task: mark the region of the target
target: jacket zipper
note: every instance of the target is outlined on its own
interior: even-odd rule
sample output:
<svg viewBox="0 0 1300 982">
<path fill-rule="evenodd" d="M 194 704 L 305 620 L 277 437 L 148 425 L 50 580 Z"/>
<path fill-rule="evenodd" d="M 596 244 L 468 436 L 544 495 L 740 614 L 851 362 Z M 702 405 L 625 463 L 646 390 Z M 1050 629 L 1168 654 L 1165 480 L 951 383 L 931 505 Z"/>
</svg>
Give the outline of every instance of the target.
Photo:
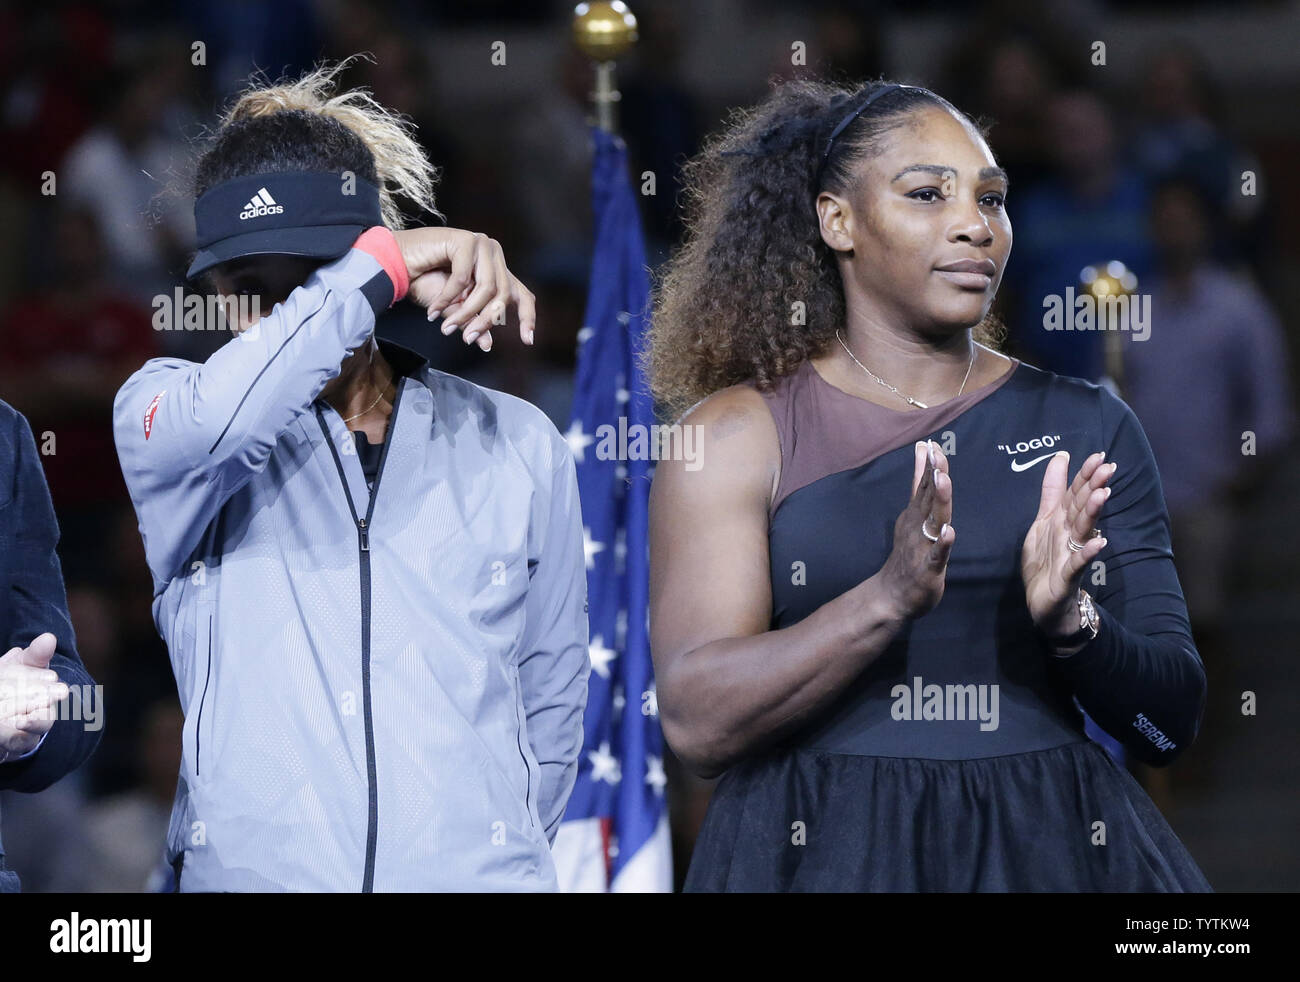
<svg viewBox="0 0 1300 982">
<path fill-rule="evenodd" d="M 319 404 L 314 407 L 342 483 L 350 512 L 357 527 L 360 570 L 360 595 L 361 611 L 363 706 L 367 763 L 368 799 L 367 838 L 362 892 L 373 892 L 374 871 L 377 846 L 377 779 L 370 676 L 371 598 L 370 536 L 374 508 L 387 456 L 393 440 L 396 419 L 404 387 L 399 383 L 388 425 L 388 429 L 365 516 L 358 516 L 342 463 Z"/>
<path fill-rule="evenodd" d="M 212 655 L 211 651 L 212 639 L 212 619 L 211 614 L 208 619 L 207 662 L 204 686 L 199 708 L 195 729 L 195 777 L 200 776 L 201 754 L 201 724 L 203 712 L 206 702 L 206 697 L 210 680 Z"/>
</svg>

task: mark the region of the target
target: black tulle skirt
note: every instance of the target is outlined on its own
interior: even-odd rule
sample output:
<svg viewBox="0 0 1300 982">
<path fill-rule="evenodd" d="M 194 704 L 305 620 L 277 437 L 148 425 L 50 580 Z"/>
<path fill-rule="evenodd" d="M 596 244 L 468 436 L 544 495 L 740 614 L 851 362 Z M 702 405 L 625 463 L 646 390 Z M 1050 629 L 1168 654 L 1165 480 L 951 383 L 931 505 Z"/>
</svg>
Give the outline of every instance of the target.
<svg viewBox="0 0 1300 982">
<path fill-rule="evenodd" d="M 953 761 L 864 756 L 800 750 L 754 758 L 727 771 L 716 788 L 693 855 L 685 886 L 688 892 L 741 891 L 876 891 L 899 892 L 1043 891 L 1183 892 L 1212 890 L 1194 860 L 1134 778 L 1091 741 L 1000 757 Z"/>
</svg>

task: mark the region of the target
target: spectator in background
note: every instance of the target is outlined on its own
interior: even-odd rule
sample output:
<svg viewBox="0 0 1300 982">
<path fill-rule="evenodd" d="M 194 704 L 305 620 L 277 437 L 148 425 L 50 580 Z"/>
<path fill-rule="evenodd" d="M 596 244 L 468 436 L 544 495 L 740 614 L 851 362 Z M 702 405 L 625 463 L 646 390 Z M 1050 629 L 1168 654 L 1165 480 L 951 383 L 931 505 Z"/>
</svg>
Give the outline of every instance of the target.
<svg viewBox="0 0 1300 982">
<path fill-rule="evenodd" d="M 1126 397 L 1144 427 L 1158 463 L 1172 525 L 1173 545 L 1193 630 L 1210 675 L 1222 668 L 1224 619 L 1239 534 L 1239 499 L 1285 450 L 1294 434 L 1295 420 L 1285 339 L 1277 317 L 1252 281 L 1210 258 L 1216 218 L 1214 203 L 1197 179 L 1171 177 L 1156 187 L 1149 221 L 1158 256 L 1158 269 L 1150 284 L 1152 311 L 1150 337 L 1140 342 L 1127 338 L 1125 347 Z M 1255 453 L 1250 457 L 1244 449 L 1243 432 L 1255 434 Z"/>
<path fill-rule="evenodd" d="M 511 223 L 522 235 L 519 245 L 527 273 L 537 292 L 539 306 L 546 319 L 535 348 L 528 350 L 511 338 L 503 338 L 489 360 L 474 355 L 475 364 L 464 371 L 464 376 L 481 385 L 513 393 L 537 405 L 562 432 L 567 428 L 571 408 L 574 356 L 584 311 L 592 248 L 592 146 L 588 105 L 594 83 L 590 61 L 574 47 L 566 46 L 555 67 L 556 82 L 539 91 L 522 110 L 510 130 L 510 148 L 502 162 L 511 169 L 501 175 L 498 186 L 510 188 Z M 660 192 L 671 195 L 670 180 L 660 177 Z M 625 108 L 616 110 L 624 124 L 629 121 Z"/>
<path fill-rule="evenodd" d="M 151 879 L 164 865 L 164 853 L 170 814 L 176 792 L 181 759 L 183 715 L 175 696 L 154 702 L 144 710 L 132 754 L 143 764 L 143 782 L 127 790 L 94 802 L 87 811 L 83 837 L 83 859 L 74 882 L 69 882 L 63 889 L 80 892 L 141 892 L 151 887 Z"/>
<path fill-rule="evenodd" d="M 964 88 L 973 82 L 972 111 L 992 120 L 991 139 L 996 147 L 1000 164 L 1009 174 L 1011 187 L 1023 193 L 1045 178 L 1052 176 L 1050 150 L 1043 138 L 1051 98 L 1058 84 L 1048 53 L 1028 35 L 1017 34 L 992 39 L 974 52 L 960 51 L 950 70 L 951 85 Z M 979 57 L 980 69 L 975 72 L 968 63 L 971 56 Z"/>
<path fill-rule="evenodd" d="M 1179 44 L 1160 49 L 1149 60 L 1139 89 L 1142 120 L 1134 141 L 1137 163 L 1152 181 L 1175 175 L 1196 184 L 1214 207 L 1211 252 L 1215 259 L 1231 263 L 1246 257 L 1257 263 L 1256 245 L 1264 240 L 1260 217 L 1260 194 L 1242 195 L 1242 172 L 1260 173 L 1259 161 L 1222 130 L 1218 96 L 1208 65 L 1200 54 L 1188 46 Z"/>
<path fill-rule="evenodd" d="M 84 203 L 94 213 L 104 239 L 107 274 L 138 302 L 149 305 L 155 295 L 171 293 L 194 235 L 193 219 L 180 200 L 162 194 L 168 179 L 182 172 L 187 163 L 174 104 L 181 90 L 187 45 L 175 40 L 160 40 L 116 68 L 104 89 L 105 101 L 102 119 L 75 144 L 57 169 L 59 198 Z"/>
<path fill-rule="evenodd" d="M 525 275 L 542 282 L 555 280 L 585 285 L 589 270 L 591 242 L 591 172 L 592 150 L 589 132 L 588 95 L 594 86 L 591 63 L 574 47 L 566 46 L 555 69 L 559 84 L 545 87 L 522 109 L 511 128 L 513 169 L 506 177 L 506 185 L 514 191 L 514 216 L 525 228 L 530 248 Z"/>
<path fill-rule="evenodd" d="M 0 240 L 0 306 L 25 285 L 31 244 L 39 232 L 37 207 L 45 172 L 51 171 L 92 122 L 92 96 L 106 74 L 115 33 L 102 12 L 90 3 L 64 3 L 56 5 L 0 5 L 0 143 L 6 150 L 0 158 L 0 225 L 11 232 Z"/>
<path fill-rule="evenodd" d="M 5 153 L 0 161 L 0 171 L 14 179 L 28 194 L 37 195 L 42 173 L 52 167 L 92 123 L 92 96 L 108 71 L 114 32 L 103 11 L 88 3 L 64 3 L 56 5 L 6 5 L 0 16 L 0 86 L 5 94 L 0 109 L 0 134 L 4 139 Z"/>
<path fill-rule="evenodd" d="M 150 707 L 161 701 L 176 700 L 176 688 L 166 650 L 154 630 L 152 638 L 131 635 L 125 616 L 127 612 L 115 591 L 96 582 L 70 583 L 68 589 L 68 606 L 77 633 L 79 650 L 87 670 L 113 693 L 113 723 L 85 771 L 87 795 L 94 799 L 123 792 L 147 778 L 138 746 Z M 132 520 L 130 532 L 139 540 L 139 535 Z M 133 560 L 138 549 L 129 549 L 128 554 Z M 174 786 L 177 770 L 171 775 Z"/>
<path fill-rule="evenodd" d="M 30 420 L 41 441 L 42 457 L 49 485 L 64 531 L 65 563 L 72 578 L 107 573 L 97 564 L 107 561 L 102 541 L 111 511 L 128 500 L 111 437 L 110 419 L 115 392 L 141 362 L 158 354 L 158 334 L 151 325 L 149 309 L 114 290 L 96 215 L 88 205 L 61 206 L 53 215 L 53 269 L 48 283 L 17 301 L 0 316 L 0 392 Z"/>
<path fill-rule="evenodd" d="M 655 194 L 639 196 L 649 263 L 654 266 L 662 262 L 681 235 L 679 200 L 682 164 L 697 151 L 701 133 L 695 96 L 682 82 L 681 64 L 683 53 L 682 23 L 677 7 L 648 8 L 638 22 L 640 39 L 633 51 L 634 65 L 619 78 L 621 132 L 629 148 L 633 186 L 639 189 L 643 183 L 641 175 L 648 170 L 655 175 Z"/>
<path fill-rule="evenodd" d="M 1015 224 L 1016 247 L 1007 272 L 1015 299 L 1009 304 L 1011 336 L 1016 348 L 1041 369 L 1097 382 L 1103 374 L 1103 338 L 1100 331 L 1046 331 L 1043 324 L 1044 299 L 1050 295 L 1064 297 L 1067 287 L 1078 289 L 1079 272 L 1089 264 L 1119 259 L 1142 280 L 1151 267 L 1151 249 L 1146 230 L 1146 191 L 1140 175 L 1121 161 L 1111 112 L 1099 96 L 1081 89 L 1056 95 L 1049 104 L 1047 138 L 1057 173 L 1019 196 L 1013 185 L 1006 204 Z"/>
<path fill-rule="evenodd" d="M 296 73 L 310 68 L 326 37 L 321 15 L 326 8 L 336 6 L 308 0 L 259 0 L 255 2 L 213 3 L 208 0 L 181 0 L 174 9 L 183 16 L 193 37 L 204 39 L 207 46 L 207 73 L 211 76 L 217 94 L 224 96 L 242 87 L 251 71 L 261 67 L 273 72 Z M 347 12 L 356 18 L 358 5 L 351 3 Z"/>
</svg>

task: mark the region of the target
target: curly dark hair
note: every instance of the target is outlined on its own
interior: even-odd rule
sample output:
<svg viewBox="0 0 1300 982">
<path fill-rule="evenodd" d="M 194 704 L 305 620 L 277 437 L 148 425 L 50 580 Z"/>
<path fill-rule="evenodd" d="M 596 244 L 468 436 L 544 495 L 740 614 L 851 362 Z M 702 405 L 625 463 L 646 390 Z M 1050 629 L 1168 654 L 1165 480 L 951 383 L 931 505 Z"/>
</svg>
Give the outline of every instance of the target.
<svg viewBox="0 0 1300 982">
<path fill-rule="evenodd" d="M 732 111 L 725 125 L 684 168 L 687 239 L 660 274 L 644 360 L 654 396 L 669 419 L 675 419 L 708 395 L 734 384 L 751 381 L 764 391 L 831 344 L 845 317 L 843 288 L 833 252 L 822 240 L 814 201 L 822 189 L 845 194 L 853 188 L 856 163 L 879 152 L 881 138 L 921 108 L 939 105 L 985 134 L 986 129 L 929 89 L 908 86 L 880 96 L 837 137 L 823 169 L 822 158 L 832 131 L 867 95 L 889 82 L 881 80 L 853 90 L 825 82 L 803 80 L 781 83 L 756 107 Z M 1000 344 L 1005 330 L 991 315 L 973 329 L 973 338 L 994 348 Z M 802 319 L 793 315 L 802 301 Z"/>
</svg>

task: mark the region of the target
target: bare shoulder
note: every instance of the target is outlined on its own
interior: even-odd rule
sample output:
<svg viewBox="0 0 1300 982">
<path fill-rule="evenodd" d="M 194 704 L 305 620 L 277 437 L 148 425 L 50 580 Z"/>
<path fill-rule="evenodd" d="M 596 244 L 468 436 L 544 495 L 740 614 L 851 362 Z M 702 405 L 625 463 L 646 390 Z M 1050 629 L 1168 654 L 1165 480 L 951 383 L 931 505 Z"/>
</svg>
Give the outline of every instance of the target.
<svg viewBox="0 0 1300 982">
<path fill-rule="evenodd" d="M 765 402 L 756 390 L 747 385 L 734 385 L 714 393 L 699 403 L 681 418 L 680 423 L 704 427 L 706 439 L 723 442 L 737 438 L 761 442 L 769 436 L 775 443 L 777 437 L 775 425 Z"/>
<path fill-rule="evenodd" d="M 712 394 L 685 413 L 675 425 L 689 429 L 693 444 L 700 450 L 696 461 L 664 460 L 656 467 L 656 484 L 661 474 L 667 483 L 677 486 L 698 473 L 711 488 L 724 487 L 747 496 L 761 494 L 764 498 L 772 492 L 780 464 L 780 443 L 775 423 L 765 402 L 755 389 L 747 385 L 735 385 Z"/>
</svg>

